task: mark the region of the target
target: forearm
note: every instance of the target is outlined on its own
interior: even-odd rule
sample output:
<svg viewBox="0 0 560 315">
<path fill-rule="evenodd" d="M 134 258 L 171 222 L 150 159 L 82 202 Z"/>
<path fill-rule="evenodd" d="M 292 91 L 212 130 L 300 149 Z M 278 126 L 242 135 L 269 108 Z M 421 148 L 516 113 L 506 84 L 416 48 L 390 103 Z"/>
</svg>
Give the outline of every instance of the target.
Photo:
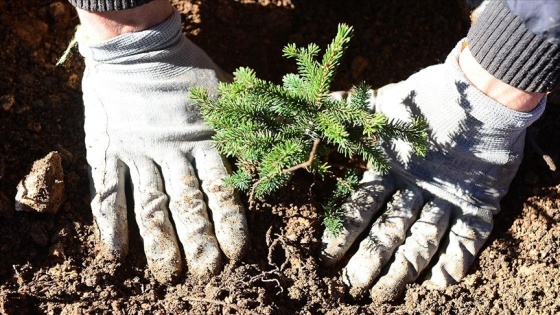
<svg viewBox="0 0 560 315">
<path fill-rule="evenodd" d="M 462 51 L 459 58 L 459 64 L 465 75 L 474 86 L 487 95 L 505 106 L 516 111 L 528 112 L 534 109 L 547 92 L 557 89 L 560 84 L 560 27 L 558 23 L 560 19 L 560 5 L 557 1 L 537 0 L 529 2 L 514 0 L 493 0 L 485 3 L 484 9 L 479 8 L 480 11 L 467 36 L 467 46 Z"/>
<path fill-rule="evenodd" d="M 464 47 L 459 57 L 459 64 L 467 79 L 478 89 L 499 103 L 513 110 L 524 112 L 530 112 L 539 104 L 540 100 L 544 97 L 545 93 L 528 92 L 510 85 L 500 80 L 492 75 L 481 66 L 472 55 L 468 47 Z"/>
<path fill-rule="evenodd" d="M 167 19 L 171 15 L 173 8 L 168 0 L 155 0 L 146 4 L 123 10 L 105 11 L 99 12 L 82 9 L 77 7 L 77 10 L 83 30 L 91 40 L 106 40 L 125 33 L 142 31 L 158 24 Z"/>
<path fill-rule="evenodd" d="M 559 87 L 560 83 L 560 48 L 558 41 L 560 13 L 554 8 L 559 6 L 556 1 L 513 1 L 491 0 L 468 32 L 468 51 L 464 54 L 470 54 L 482 68 L 492 76 L 502 82 L 519 90 L 536 93 L 547 93 Z M 478 87 L 486 84 L 477 84 L 476 79 L 472 81 L 470 75 L 466 73 L 468 78 Z M 535 20 L 541 21 L 535 24 Z M 470 69 L 462 69 L 466 71 Z"/>
</svg>

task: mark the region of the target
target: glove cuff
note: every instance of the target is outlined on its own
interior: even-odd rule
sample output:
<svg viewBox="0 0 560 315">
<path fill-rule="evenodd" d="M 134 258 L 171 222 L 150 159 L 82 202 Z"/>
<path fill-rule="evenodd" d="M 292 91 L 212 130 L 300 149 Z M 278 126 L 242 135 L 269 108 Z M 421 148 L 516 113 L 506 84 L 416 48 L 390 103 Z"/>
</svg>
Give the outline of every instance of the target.
<svg viewBox="0 0 560 315">
<path fill-rule="evenodd" d="M 528 29 L 521 18 L 510 11 L 502 0 L 490 1 L 484 11 L 472 26 L 467 35 L 469 48 L 477 61 L 491 74 L 502 81 L 519 89 L 531 92 L 550 92 L 560 85 L 560 46 L 544 36 L 537 35 Z"/>
<path fill-rule="evenodd" d="M 79 28 L 76 35 L 80 53 L 86 60 L 86 70 L 106 73 L 111 76 L 124 76 L 126 80 L 137 78 L 141 80 L 162 78 L 167 79 L 178 76 L 193 68 L 206 69 L 215 69 L 221 81 L 226 78 L 221 71 L 202 50 L 186 38 L 182 33 L 180 13 L 174 8 L 172 15 L 165 21 L 149 29 L 137 32 L 126 33 L 104 41 L 91 41 Z"/>
<path fill-rule="evenodd" d="M 89 61 L 93 61 L 101 63 L 110 63 L 115 64 L 133 61 L 134 57 L 143 53 L 163 50 L 172 46 L 180 41 L 182 34 L 180 15 L 176 9 L 174 9 L 172 15 L 167 19 L 161 23 L 149 29 L 137 32 L 126 33 L 104 41 L 91 41 L 79 28 L 76 36 L 79 44 L 79 50 L 83 57 Z"/>
<path fill-rule="evenodd" d="M 144 4 L 151 2 L 153 0 L 69 0 L 70 3 L 75 7 L 79 9 L 96 12 L 102 12 L 129 9 L 140 6 Z"/>
</svg>

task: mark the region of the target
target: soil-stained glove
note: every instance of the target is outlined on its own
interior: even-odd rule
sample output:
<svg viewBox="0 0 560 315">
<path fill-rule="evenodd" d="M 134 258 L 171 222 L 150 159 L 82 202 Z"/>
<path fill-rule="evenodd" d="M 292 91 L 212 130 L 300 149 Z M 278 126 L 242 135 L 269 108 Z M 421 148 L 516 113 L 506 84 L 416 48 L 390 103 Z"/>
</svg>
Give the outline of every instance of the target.
<svg viewBox="0 0 560 315">
<path fill-rule="evenodd" d="M 458 57 L 464 42 L 459 42 L 444 63 L 424 69 L 400 83 L 388 85 L 372 93 L 371 106 L 391 119 L 408 121 L 421 116 L 428 122 L 429 150 L 426 157 L 414 156 L 409 144 L 399 141 L 383 144 L 393 164 L 389 175 L 382 176 L 371 170 L 365 173 L 361 187 L 344 207 L 346 215 L 342 232 L 336 237 L 323 235 L 322 261 L 328 266 L 338 262 L 380 209 L 381 213 L 343 270 L 343 279 L 355 297 L 372 287 L 371 294 L 374 301 L 381 302 L 395 299 L 432 262 L 427 278 L 429 282 L 439 287 L 458 282 L 465 274 L 492 230 L 494 215 L 500 211 L 500 199 L 505 195 L 522 159 L 526 128 L 542 115 L 546 100 L 541 101 L 537 108 L 528 113 L 513 111 L 491 99 L 469 83 L 458 65 Z"/>
<path fill-rule="evenodd" d="M 114 259 L 126 255 L 129 247 L 128 234 L 127 202 L 125 198 L 125 177 L 130 176 L 133 195 L 135 216 L 143 242 L 149 268 L 159 282 L 171 282 L 181 273 L 182 260 L 176 235 L 182 245 L 190 272 L 198 276 L 209 275 L 221 270 L 221 250 L 230 259 L 238 259 L 245 253 L 248 243 L 248 235 L 244 209 L 232 189 L 224 186 L 221 181 L 227 174 L 226 163 L 213 146 L 211 139 L 212 131 L 202 121 L 196 109 L 191 106 L 187 90 L 196 84 L 212 89 L 225 78 L 221 71 L 202 50 L 186 39 L 181 30 L 180 15 L 175 11 L 171 17 L 159 25 L 144 31 L 126 34 L 101 42 L 91 42 L 81 34 L 77 35 L 80 53 L 85 57 L 86 67 L 83 79 L 87 157 L 91 172 L 93 194 L 92 209 L 99 235 L 102 255 Z"/>
</svg>

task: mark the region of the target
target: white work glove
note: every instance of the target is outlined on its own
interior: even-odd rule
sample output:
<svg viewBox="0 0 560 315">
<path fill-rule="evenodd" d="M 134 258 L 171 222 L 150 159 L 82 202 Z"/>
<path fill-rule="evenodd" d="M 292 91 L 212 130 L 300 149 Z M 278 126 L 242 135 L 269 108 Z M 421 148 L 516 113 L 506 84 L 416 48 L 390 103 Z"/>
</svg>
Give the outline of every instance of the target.
<svg viewBox="0 0 560 315">
<path fill-rule="evenodd" d="M 224 77 L 221 71 L 202 50 L 189 41 L 182 33 L 179 13 L 175 10 L 170 18 L 149 30 L 126 34 L 101 42 L 92 42 L 78 33 L 79 50 L 86 62 L 83 84 L 87 157 L 91 170 L 93 197 L 91 205 L 99 235 L 101 255 L 115 260 L 127 254 L 129 243 L 125 177 L 130 176 L 133 194 L 135 218 L 142 238 L 149 269 L 157 280 L 164 283 L 174 281 L 182 271 L 182 261 L 177 236 L 182 245 L 190 273 L 199 276 L 212 275 L 221 269 L 221 250 L 229 259 L 238 260 L 247 249 L 248 235 L 244 210 L 233 189 L 224 186 L 222 180 L 227 174 L 227 165 L 211 142 L 212 131 L 204 123 L 189 99 L 188 88 L 197 85 L 213 90 Z"/>
<path fill-rule="evenodd" d="M 357 237 L 370 223 L 377 211 L 383 209 L 357 250 L 342 271 L 343 280 L 349 288 L 352 295 L 358 296 L 371 287 L 371 298 L 378 303 L 393 300 L 401 294 L 407 284 L 415 281 L 428 265 L 432 266 L 426 277 L 430 283 L 439 287 L 458 282 L 465 274 L 492 230 L 493 216 L 500 211 L 500 200 L 505 195 L 522 159 L 526 128 L 542 115 L 545 107 L 544 98 L 533 112 L 526 113 L 513 111 L 491 99 L 469 83 L 458 65 L 458 58 L 463 42 L 459 42 L 444 63 L 424 69 L 400 83 L 388 85 L 372 93 L 371 107 L 392 119 L 410 121 L 415 117 L 424 117 L 428 123 L 429 149 L 426 157 L 415 156 L 409 144 L 397 140 L 383 145 L 392 162 L 390 174 L 382 176 L 371 170 L 365 173 L 359 189 L 344 207 L 346 215 L 342 232 L 336 237 L 324 234 L 321 258 L 326 265 L 332 265 L 340 261 Z"/>
</svg>

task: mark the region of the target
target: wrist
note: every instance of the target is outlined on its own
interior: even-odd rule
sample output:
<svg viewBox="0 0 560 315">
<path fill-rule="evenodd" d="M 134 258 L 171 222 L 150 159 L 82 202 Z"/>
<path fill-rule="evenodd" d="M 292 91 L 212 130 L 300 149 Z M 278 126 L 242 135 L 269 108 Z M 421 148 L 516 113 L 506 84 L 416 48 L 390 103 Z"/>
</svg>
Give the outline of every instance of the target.
<svg viewBox="0 0 560 315">
<path fill-rule="evenodd" d="M 114 11 L 96 12 L 77 9 L 78 16 L 79 16 L 82 28 L 89 39 L 96 41 L 106 40 L 126 33 L 142 31 L 159 24 L 164 21 L 172 14 L 173 8 L 168 0 L 155 0 L 146 4 L 130 9 Z"/>
<path fill-rule="evenodd" d="M 465 44 L 458 58 L 459 65 L 465 76 L 470 82 L 473 85 L 485 94 L 499 103 L 513 110 L 524 112 L 530 112 L 538 105 L 540 101 L 545 95 L 545 93 L 530 92 L 519 89 L 504 82 L 493 76 L 482 67 L 476 60 L 469 49 Z"/>
</svg>

